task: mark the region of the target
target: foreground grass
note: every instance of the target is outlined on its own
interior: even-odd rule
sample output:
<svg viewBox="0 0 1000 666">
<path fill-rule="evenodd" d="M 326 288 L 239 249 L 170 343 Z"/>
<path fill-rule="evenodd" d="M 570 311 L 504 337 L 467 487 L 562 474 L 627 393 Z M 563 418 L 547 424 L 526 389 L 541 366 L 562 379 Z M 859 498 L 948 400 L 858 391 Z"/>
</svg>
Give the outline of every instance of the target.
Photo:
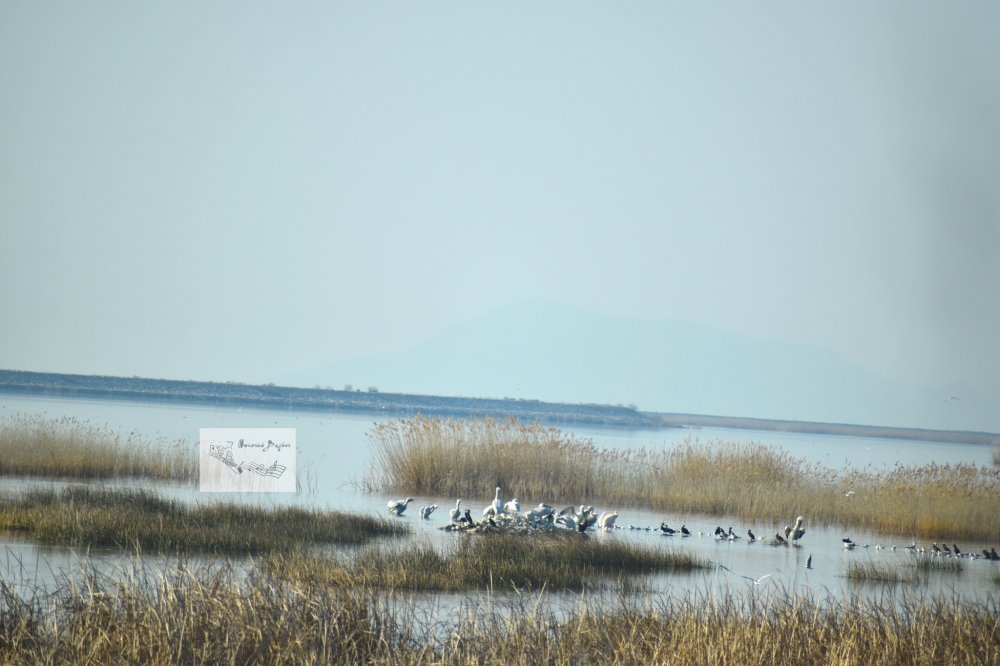
<svg viewBox="0 0 1000 666">
<path fill-rule="evenodd" d="M 166 499 L 147 491 L 95 489 L 83 486 L 56 490 L 37 490 L 0 498 L 0 529 L 17 530 L 38 541 L 51 544 L 115 548 L 166 553 L 182 552 L 242 555 L 289 550 L 315 544 L 361 544 L 383 535 L 405 534 L 406 527 L 382 517 L 369 517 L 294 507 L 265 507 L 231 504 L 191 505 Z"/>
<path fill-rule="evenodd" d="M 538 534 L 528 536 L 496 534 L 458 540 L 444 554 L 429 546 L 373 546 L 349 559 L 336 559 L 300 555 L 268 557 L 265 562 L 271 572 L 285 580 L 343 586 L 370 586 L 385 589 L 400 589 L 425 591 L 514 590 L 583 590 L 604 588 L 609 580 L 628 575 L 695 571 L 708 568 L 708 564 L 689 554 L 661 552 L 615 541 L 605 542 L 573 534 Z"/>
<path fill-rule="evenodd" d="M 510 602 L 495 601 L 454 612 L 432 608 L 368 586 L 336 587 L 299 581 L 287 582 L 254 570 L 246 577 L 229 570 L 203 571 L 180 569 L 105 579 L 92 575 L 79 582 L 64 580 L 54 589 L 22 594 L 0 582 L 0 662 L 23 664 L 78 663 L 123 664 L 207 663 L 211 664 L 350 663 L 391 664 L 650 664 L 741 664 L 756 663 L 833 664 L 1000 664 L 996 601 L 962 603 L 952 598 L 906 601 L 821 601 L 812 596 L 778 595 L 765 601 L 753 595 L 699 593 L 641 608 L 627 601 L 589 602 L 569 611 L 555 612 L 540 595 L 515 595 Z"/>
<path fill-rule="evenodd" d="M 67 417 L 55 419 L 19 415 L 0 423 L 0 475 L 33 476 L 78 479 L 125 477 L 138 477 L 164 481 L 198 482 L 198 461 L 196 445 L 179 440 L 148 440 L 135 433 L 124 434 Z"/>
<path fill-rule="evenodd" d="M 790 456 L 787 452 L 758 444 L 686 443 L 661 451 L 599 449 L 589 440 L 570 437 L 555 429 L 508 420 L 448 420 L 417 418 L 376 424 L 369 433 L 374 455 L 363 486 L 368 490 L 489 499 L 496 485 L 528 506 L 536 502 L 601 504 L 612 507 L 634 506 L 675 513 L 701 513 L 736 516 L 757 521 L 770 519 L 781 525 L 802 514 L 812 523 L 841 524 L 890 534 L 941 539 L 974 539 L 992 542 L 1000 538 L 1000 470 L 970 465 L 897 466 L 889 469 L 833 469 Z"/>
</svg>

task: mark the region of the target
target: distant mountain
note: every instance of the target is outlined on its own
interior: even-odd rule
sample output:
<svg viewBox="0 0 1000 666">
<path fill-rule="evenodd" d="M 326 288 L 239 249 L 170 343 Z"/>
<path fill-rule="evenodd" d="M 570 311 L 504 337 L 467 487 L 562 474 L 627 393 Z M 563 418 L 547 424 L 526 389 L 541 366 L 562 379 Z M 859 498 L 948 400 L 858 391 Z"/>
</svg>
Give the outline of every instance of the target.
<svg viewBox="0 0 1000 666">
<path fill-rule="evenodd" d="M 553 303 L 535 301 L 497 310 L 454 327 L 405 352 L 344 362 L 274 379 L 291 385 L 374 386 L 386 391 L 589 403 L 636 404 L 641 410 L 959 430 L 1000 431 L 1000 409 L 983 396 L 963 386 L 920 387 L 888 381 L 824 349 L 748 338 L 704 326 L 672 320 L 631 319 L 602 316 Z"/>
</svg>

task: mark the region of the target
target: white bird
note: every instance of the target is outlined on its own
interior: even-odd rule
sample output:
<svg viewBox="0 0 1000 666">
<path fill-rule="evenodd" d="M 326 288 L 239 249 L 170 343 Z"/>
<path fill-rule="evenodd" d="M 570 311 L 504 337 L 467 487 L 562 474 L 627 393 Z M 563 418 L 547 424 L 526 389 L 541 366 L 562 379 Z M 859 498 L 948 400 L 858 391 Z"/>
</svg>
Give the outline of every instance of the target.
<svg viewBox="0 0 1000 666">
<path fill-rule="evenodd" d="M 491 505 L 494 515 L 499 515 L 503 509 L 503 503 L 500 497 L 501 487 L 497 486 L 495 493 L 495 497 Z"/>
<path fill-rule="evenodd" d="M 603 529 L 611 529 L 614 525 L 619 515 L 617 511 L 612 512 L 604 512 L 598 517 L 597 526 Z"/>
<path fill-rule="evenodd" d="M 452 523 L 458 523 L 461 516 L 461 511 L 460 507 L 462 499 L 458 498 L 455 507 L 449 512 L 449 516 Z"/>
<path fill-rule="evenodd" d="M 736 574 L 744 578 L 754 585 L 760 585 L 762 581 L 769 577 L 774 574 L 766 574 L 757 579 L 753 579 L 752 577 L 740 574 Z M 719 563 L 718 566 L 723 569 L 731 573 L 736 573 L 727 567 Z"/>
<path fill-rule="evenodd" d="M 762 581 L 774 574 L 766 574 L 757 579 L 747 576 L 741 576 L 751 582 L 754 586 L 760 585 Z"/>
<path fill-rule="evenodd" d="M 513 498 L 504 504 L 504 512 L 511 514 L 515 514 L 519 513 L 521 507 L 518 498 Z"/>
<path fill-rule="evenodd" d="M 420 512 L 421 518 L 426 520 L 430 518 L 431 514 L 438 508 L 438 505 L 429 505 L 421 507 Z"/>
<path fill-rule="evenodd" d="M 568 513 L 567 514 L 563 514 L 557 517 L 555 522 L 561 524 L 567 528 L 571 530 L 577 530 L 577 523 L 575 519 L 572 514 Z"/>
<path fill-rule="evenodd" d="M 394 501 L 387 502 L 387 506 L 389 513 L 396 515 L 402 515 L 410 502 L 414 501 L 414 497 L 409 497 L 404 500 Z"/>
<path fill-rule="evenodd" d="M 798 516 L 796 520 L 796 524 L 792 531 L 791 536 L 791 541 L 798 541 L 804 535 L 805 529 L 801 527 L 804 519 L 803 516 Z"/>
<path fill-rule="evenodd" d="M 541 503 L 537 507 L 529 511 L 525 516 L 531 521 L 540 520 L 548 517 L 553 514 L 553 508 L 547 504 Z"/>
</svg>

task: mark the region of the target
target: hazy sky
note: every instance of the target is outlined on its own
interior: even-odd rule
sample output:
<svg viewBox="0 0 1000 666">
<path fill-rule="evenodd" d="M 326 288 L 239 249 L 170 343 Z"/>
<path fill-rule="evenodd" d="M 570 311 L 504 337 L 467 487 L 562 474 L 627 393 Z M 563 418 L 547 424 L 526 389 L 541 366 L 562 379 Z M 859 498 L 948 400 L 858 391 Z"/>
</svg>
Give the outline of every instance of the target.
<svg viewBox="0 0 1000 666">
<path fill-rule="evenodd" d="M 826 347 L 886 377 L 913 383 L 963 382 L 1000 398 L 1000 57 L 1000 2 L 696 3 L 384 3 L 18 2 L 0 1 L 0 364 L 3 368 L 264 382 L 284 371 L 409 348 L 451 325 L 526 299 L 544 298 L 605 314 L 685 320 L 752 336 Z"/>
</svg>

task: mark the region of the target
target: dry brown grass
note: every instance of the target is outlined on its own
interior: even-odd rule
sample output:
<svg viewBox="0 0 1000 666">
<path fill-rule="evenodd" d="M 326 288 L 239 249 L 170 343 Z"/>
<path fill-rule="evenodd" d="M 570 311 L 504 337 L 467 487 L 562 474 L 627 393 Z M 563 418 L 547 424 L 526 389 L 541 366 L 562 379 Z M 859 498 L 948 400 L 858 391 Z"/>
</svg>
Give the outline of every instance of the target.
<svg viewBox="0 0 1000 666">
<path fill-rule="evenodd" d="M 385 589 L 432 591 L 508 590 L 589 590 L 604 589 L 628 576 L 669 573 L 688 573 L 709 568 L 709 564 L 688 553 L 664 552 L 617 541 L 598 541 L 576 533 L 553 532 L 524 535 L 495 534 L 458 539 L 442 552 L 430 546 L 388 544 L 369 547 L 350 557 L 311 556 L 298 553 L 270 556 L 264 560 L 268 568 L 284 579 L 341 586 L 369 586 Z"/>
<path fill-rule="evenodd" d="M 0 582 L 0 663 L 21 664 L 84 663 L 103 664 L 335 664 L 654 664 L 1000 664 L 1000 610 L 995 601 L 961 603 L 953 598 L 821 601 L 811 596 L 777 595 L 765 600 L 753 595 L 699 593 L 642 607 L 627 601 L 587 601 L 572 611 L 557 613 L 535 595 L 473 607 L 461 613 L 436 612 L 420 602 L 364 586 L 344 588 L 279 580 L 255 570 L 246 575 L 228 569 L 204 571 L 182 568 L 106 579 L 92 574 L 77 582 L 63 580 L 57 588 L 23 595 Z"/>
<path fill-rule="evenodd" d="M 10 495 L 0 494 L 0 529 L 14 530 L 42 543 L 86 547 L 109 547 L 131 551 L 167 553 L 208 553 L 240 556 L 310 547 L 320 544 L 362 544 L 383 536 L 401 536 L 408 533 L 407 526 L 388 518 L 289 506 L 266 507 L 231 503 L 189 504 L 164 498 L 147 491 L 106 489 L 77 486 L 61 490 L 41 489 Z"/>
<path fill-rule="evenodd" d="M 609 506 L 633 506 L 674 513 L 701 513 L 738 516 L 746 519 L 784 521 L 801 514 L 814 523 L 844 525 L 904 536 L 993 540 L 1000 538 L 1000 470 L 970 465 L 897 466 L 889 469 L 833 469 L 794 457 L 782 450 L 758 444 L 686 442 L 661 451 L 599 449 L 590 440 L 574 438 L 555 429 L 508 420 L 448 420 L 417 418 L 377 424 L 369 434 L 374 456 L 364 486 L 372 490 L 471 498 L 491 496 L 493 487 L 500 486 L 506 495 L 519 497 L 525 506 L 540 501 L 552 503 L 599 503 Z"/>
<path fill-rule="evenodd" d="M 119 432 L 72 418 L 48 419 L 36 416 L 16 415 L 0 424 L 0 476 L 32 476 L 79 479 L 136 477 L 165 481 L 198 482 L 198 466 L 197 443 L 162 438 L 151 440 L 134 432 L 124 435 Z"/>
</svg>

